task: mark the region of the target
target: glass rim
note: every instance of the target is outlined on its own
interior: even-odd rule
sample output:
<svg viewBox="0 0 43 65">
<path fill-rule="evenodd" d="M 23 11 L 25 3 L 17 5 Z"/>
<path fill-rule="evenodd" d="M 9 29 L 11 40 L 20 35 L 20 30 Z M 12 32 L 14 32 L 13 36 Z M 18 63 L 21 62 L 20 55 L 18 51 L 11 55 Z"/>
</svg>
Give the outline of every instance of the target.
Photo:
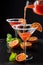
<svg viewBox="0 0 43 65">
<path fill-rule="evenodd" d="M 34 28 L 32 28 L 31 29 L 31 24 L 27 24 L 23 25 L 24 24 L 20 24 L 16 25 L 13 25 L 12 28 L 16 30 L 28 30 L 32 29 L 36 30 L 37 28 L 38 27 Z M 23 28 L 25 27 L 21 28 L 18 28 L 18 26 L 26 26 L 24 25 L 29 26 L 30 26 L 30 28 Z"/>
<path fill-rule="evenodd" d="M 6 19 L 7 22 L 13 22 L 13 20 L 17 22 L 20 22 L 20 18 L 8 18 L 8 19 Z M 17 21 L 16 21 L 17 20 Z"/>
</svg>

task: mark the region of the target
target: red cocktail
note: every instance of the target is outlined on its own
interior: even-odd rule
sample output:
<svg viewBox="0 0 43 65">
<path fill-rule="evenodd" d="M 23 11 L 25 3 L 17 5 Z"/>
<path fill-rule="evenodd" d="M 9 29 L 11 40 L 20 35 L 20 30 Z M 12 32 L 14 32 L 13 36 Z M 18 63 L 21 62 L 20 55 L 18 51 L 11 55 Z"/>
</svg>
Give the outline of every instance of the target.
<svg viewBox="0 0 43 65">
<path fill-rule="evenodd" d="M 25 20 L 22 18 L 11 18 L 13 19 L 8 19 L 6 20 L 11 26 L 19 24 L 25 24 Z"/>
<path fill-rule="evenodd" d="M 41 15 L 43 15 L 43 1 L 41 0 L 37 1 L 34 3 L 34 6 L 33 11 L 38 14 Z"/>
<path fill-rule="evenodd" d="M 16 21 L 12 21 L 8 23 L 12 26 L 17 24 L 21 24 L 21 22 Z"/>
<path fill-rule="evenodd" d="M 25 6 L 24 10 L 26 10 L 28 8 L 32 9 L 34 13 L 38 14 L 39 15 L 43 15 L 43 0 L 37 0 L 33 3 L 35 4 L 30 4 L 26 6 Z M 23 17 L 26 17 L 26 11 L 24 14 L 25 16 Z"/>
</svg>

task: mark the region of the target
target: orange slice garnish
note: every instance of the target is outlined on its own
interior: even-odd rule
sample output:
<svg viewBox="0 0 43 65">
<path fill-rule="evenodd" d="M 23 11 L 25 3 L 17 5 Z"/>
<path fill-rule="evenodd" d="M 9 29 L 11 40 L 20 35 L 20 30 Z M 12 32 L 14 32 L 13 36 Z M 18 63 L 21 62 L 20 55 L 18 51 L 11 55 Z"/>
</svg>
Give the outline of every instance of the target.
<svg viewBox="0 0 43 65">
<path fill-rule="evenodd" d="M 26 20 L 22 18 L 21 18 L 18 20 L 22 23 L 20 24 L 26 24 Z"/>
<path fill-rule="evenodd" d="M 37 22 L 35 22 L 31 24 L 32 29 L 33 28 L 36 28 L 37 26 L 37 30 L 41 32 L 42 32 L 42 25 L 39 23 Z"/>
</svg>

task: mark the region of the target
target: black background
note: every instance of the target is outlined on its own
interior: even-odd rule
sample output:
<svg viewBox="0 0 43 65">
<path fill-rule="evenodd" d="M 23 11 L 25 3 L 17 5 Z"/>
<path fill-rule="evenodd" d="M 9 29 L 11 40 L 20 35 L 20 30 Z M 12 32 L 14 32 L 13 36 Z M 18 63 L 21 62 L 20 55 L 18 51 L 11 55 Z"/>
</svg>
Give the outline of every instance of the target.
<svg viewBox="0 0 43 65">
<path fill-rule="evenodd" d="M 24 14 L 24 7 L 26 3 L 27 0 L 3 0 L 5 1 L 1 0 L 0 1 L 0 38 L 6 38 L 7 33 L 11 33 L 14 37 L 15 36 L 14 31 L 11 27 L 6 21 L 7 18 L 20 18 L 18 17 L 23 18 Z M 27 9 L 27 16 L 26 14 L 27 23 L 38 22 L 40 22 L 42 25 L 43 27 L 43 16 L 38 15 L 34 13 L 31 9 Z M 39 37 L 39 38 L 43 38 L 43 32 L 41 33 L 37 31 L 36 30 L 35 35 Z M 30 2 L 30 4 L 34 2 L 36 0 L 29 0 Z"/>
<path fill-rule="evenodd" d="M 24 14 L 24 7 L 26 3 L 26 0 L 0 0 L 0 38 L 6 38 L 7 33 L 11 33 L 14 36 L 15 36 L 14 31 L 11 27 L 6 21 L 7 18 L 15 18 L 16 17 L 17 18 L 18 17 L 19 18 L 19 17 L 22 17 L 23 18 L 23 14 Z M 43 65 L 43 50 L 42 50 L 43 49 L 43 41 L 42 42 L 40 41 L 40 43 L 38 45 L 34 46 L 34 48 L 33 48 L 34 50 L 32 51 L 34 56 L 35 56 L 35 59 L 33 59 L 33 61 L 31 62 L 31 64 L 29 64 L 29 62 L 25 64 L 23 63 L 23 64 L 21 64 L 21 65 Z M 6 51 L 6 43 L 5 40 L 2 39 L 2 40 L 0 40 L 0 62 L 6 62 L 6 63 L 0 63 L 0 65 L 4 64 L 3 65 L 12 65 L 10 63 L 7 63 L 9 54 L 7 53 L 7 51 Z M 32 22 L 40 22 L 42 25 L 43 26 L 43 16 L 38 15 L 34 13 L 31 9 L 27 9 L 27 15 L 26 15 L 27 23 L 32 23 Z M 41 33 L 37 31 L 33 34 L 39 37 L 39 38 L 43 38 L 43 32 Z M 33 3 L 35 0 L 30 0 L 31 3 Z M 20 64 L 15 62 L 15 64 L 14 65 L 20 65 Z M 35 51 L 35 50 L 37 50 Z M 42 39 L 43 40 L 43 39 Z M 42 44 L 41 43 L 42 43 Z M 35 48 L 35 49 L 34 48 Z"/>
</svg>

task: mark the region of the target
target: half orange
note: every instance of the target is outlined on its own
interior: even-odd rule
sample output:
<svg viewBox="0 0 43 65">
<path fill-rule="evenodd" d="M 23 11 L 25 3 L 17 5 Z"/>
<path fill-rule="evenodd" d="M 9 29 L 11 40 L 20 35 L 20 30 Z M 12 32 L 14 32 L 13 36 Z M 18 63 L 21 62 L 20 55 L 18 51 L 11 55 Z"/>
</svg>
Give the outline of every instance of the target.
<svg viewBox="0 0 43 65">
<path fill-rule="evenodd" d="M 28 56 L 24 53 L 21 53 L 16 56 L 16 60 L 19 62 L 25 61 Z"/>
<path fill-rule="evenodd" d="M 31 42 L 26 42 L 26 43 L 25 45 L 23 41 L 22 43 L 20 43 L 21 50 L 22 48 L 23 50 L 26 44 L 26 49 L 31 48 L 32 44 Z"/>
<path fill-rule="evenodd" d="M 34 36 L 32 36 L 27 40 L 32 43 L 36 43 L 38 41 L 38 37 Z"/>
<path fill-rule="evenodd" d="M 19 45 L 19 41 L 17 40 L 15 40 L 11 42 L 10 41 L 9 46 L 11 48 L 17 48 Z"/>
</svg>

